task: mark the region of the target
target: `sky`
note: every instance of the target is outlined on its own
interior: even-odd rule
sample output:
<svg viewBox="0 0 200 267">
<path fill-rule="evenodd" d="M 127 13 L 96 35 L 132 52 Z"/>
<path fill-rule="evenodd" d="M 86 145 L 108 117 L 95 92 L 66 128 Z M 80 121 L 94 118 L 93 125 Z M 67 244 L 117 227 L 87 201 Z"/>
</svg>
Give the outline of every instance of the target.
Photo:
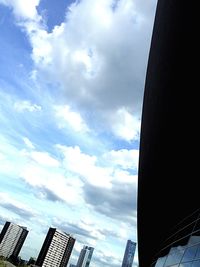
<svg viewBox="0 0 200 267">
<path fill-rule="evenodd" d="M 4 0 L 0 0 L 0 170 L 0 230 L 7 220 L 27 227 L 29 233 L 20 254 L 21 258 L 37 257 L 49 227 L 55 227 L 72 235 L 77 239 L 69 262 L 76 265 L 80 251 L 84 245 L 93 246 L 95 249 L 90 267 L 120 267 L 122 261 L 127 240 L 137 241 L 137 180 L 142 103 L 146 70 L 156 4 L 156 0 Z M 133 266 L 137 266 L 137 250 Z"/>
</svg>

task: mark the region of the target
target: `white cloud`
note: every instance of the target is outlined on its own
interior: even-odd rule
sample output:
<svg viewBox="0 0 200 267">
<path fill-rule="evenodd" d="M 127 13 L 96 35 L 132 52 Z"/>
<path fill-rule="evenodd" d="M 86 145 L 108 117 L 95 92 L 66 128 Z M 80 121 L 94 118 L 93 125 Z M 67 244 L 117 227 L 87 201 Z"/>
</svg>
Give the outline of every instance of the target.
<svg viewBox="0 0 200 267">
<path fill-rule="evenodd" d="M 52 53 L 51 36 L 48 32 L 39 25 L 32 22 L 30 22 L 25 25 L 32 41 L 33 48 L 32 55 L 33 59 L 38 66 L 45 66 L 46 68 L 52 64 Z"/>
<path fill-rule="evenodd" d="M 26 111 L 31 112 L 41 111 L 42 110 L 41 106 L 37 105 L 38 104 L 33 104 L 29 101 L 27 100 L 23 100 L 25 101 L 19 101 L 14 103 L 14 109 L 18 112 L 22 112 Z"/>
<path fill-rule="evenodd" d="M 118 252 L 113 252 L 111 248 L 109 247 L 106 248 L 104 245 L 104 249 L 103 251 L 99 249 L 95 251 L 95 255 L 93 256 L 93 260 L 95 260 L 96 264 L 100 263 L 100 266 L 104 266 L 109 267 L 113 266 L 116 267 L 121 265 L 122 261 L 122 259 L 119 254 L 116 253 Z"/>
<path fill-rule="evenodd" d="M 129 142 L 138 141 L 140 128 L 140 115 L 143 90 L 144 77 L 152 24 L 153 4 L 154 0 L 149 0 L 147 4 L 145 0 L 87 0 L 77 1 L 70 6 L 65 21 L 48 33 L 47 28 L 37 11 L 39 0 L 0 0 L 0 3 L 11 7 L 19 25 L 25 30 L 32 47 L 32 58 L 35 64 L 35 68 L 32 73 L 36 87 L 30 88 L 31 95 L 41 101 L 16 101 L 10 100 L 13 104 L 15 111 L 19 112 L 16 116 L 20 121 L 13 125 L 16 130 L 9 134 L 9 138 L 18 132 L 17 138 L 13 139 L 8 142 L 1 142 L 0 157 L 2 161 L 0 172 L 15 179 L 16 190 L 20 190 L 18 184 L 39 203 L 43 203 L 37 210 L 45 210 L 45 219 L 55 212 L 58 216 L 62 214 L 67 222 L 74 212 L 79 219 L 80 214 L 88 218 L 92 213 L 95 220 L 101 225 L 109 224 L 110 228 L 103 227 L 110 238 L 112 226 L 118 228 L 116 222 L 120 222 L 120 229 L 117 234 L 124 240 L 129 234 L 124 230 L 129 224 L 134 230 L 136 223 L 136 199 L 137 177 L 136 173 L 138 161 L 138 151 L 131 149 L 112 150 L 98 156 L 91 153 L 86 153 L 80 143 L 76 146 L 70 146 L 70 140 L 65 141 L 67 145 L 53 147 L 54 140 L 61 137 L 60 143 L 65 144 L 63 135 L 42 136 L 43 131 L 34 136 L 34 142 L 39 138 L 45 138 L 43 145 L 49 145 L 48 151 L 55 149 L 53 154 L 47 152 L 44 147 L 36 150 L 39 144 L 31 142 L 28 137 L 23 137 L 25 146 L 16 142 L 24 136 L 28 136 L 27 120 L 27 116 L 47 113 L 48 123 L 44 125 L 40 122 L 45 129 L 45 133 L 55 128 L 55 119 L 59 127 L 72 130 L 73 134 L 87 133 L 87 138 L 94 134 L 94 130 L 107 134 L 104 140 L 112 133 L 118 138 Z M 104 253 L 98 251 L 98 242 L 89 240 L 97 247 L 95 253 L 103 261 L 99 263 L 96 256 L 95 266 L 118 266 L 122 263 L 117 253 Z M 26 216 L 32 216 L 28 206 L 21 206 L 22 203 L 0 195 L 4 207 Z M 103 242 L 105 237 L 99 226 L 82 223 L 78 220 L 76 227 L 97 237 Z M 54 100 L 53 96 L 61 87 L 64 94 Z M 98 144 L 102 145 L 98 152 L 106 150 L 107 140 L 103 145 L 98 139 Z M 54 92 L 46 90 L 50 81 L 51 87 L 55 83 Z M 49 200 L 52 205 L 50 210 L 46 209 Z M 91 151 L 91 146 L 87 149 L 87 142 L 84 147 L 87 151 Z M 106 251 L 112 251 L 111 247 L 104 247 Z M 31 119 L 31 126 L 38 125 Z M 95 140 L 102 137 L 96 133 Z M 7 116 L 2 116 L 6 125 Z M 86 141 L 85 137 L 81 136 L 81 141 Z M 40 87 L 41 95 L 37 94 Z M 49 129 L 44 126 L 54 126 Z M 36 121 L 40 116 L 35 116 Z M 109 144 L 114 147 L 114 142 Z"/>
<path fill-rule="evenodd" d="M 139 139 L 140 127 L 140 120 L 125 109 L 124 108 L 120 108 L 115 114 L 113 114 L 111 119 L 112 125 L 111 127 L 114 134 L 120 138 L 125 140 L 128 141 L 137 140 Z"/>
<path fill-rule="evenodd" d="M 119 169 L 114 172 L 114 180 L 115 182 L 119 182 L 121 184 L 125 184 L 123 185 L 130 184 L 136 185 L 135 186 L 136 189 L 137 185 L 137 175 L 131 175 L 128 171 L 124 171 Z"/>
<path fill-rule="evenodd" d="M 40 165 L 46 166 L 49 167 L 59 167 L 60 165 L 59 161 L 52 157 L 46 152 L 45 152 L 34 151 L 30 152 L 30 157 L 36 162 Z"/>
<path fill-rule="evenodd" d="M 35 149 L 34 145 L 33 144 L 27 137 L 24 137 L 22 138 L 26 146 L 31 149 Z"/>
<path fill-rule="evenodd" d="M 35 63 L 35 69 L 33 72 L 46 80 L 60 85 L 65 95 L 66 105 L 75 102 L 77 107 L 83 111 L 90 114 L 90 119 L 94 122 L 99 121 L 100 131 L 110 130 L 119 138 L 129 141 L 138 140 L 140 123 L 137 117 L 141 111 L 141 107 L 145 72 L 151 33 L 151 29 L 153 22 L 153 16 L 147 16 L 145 6 L 138 1 L 126 0 L 122 0 L 118 1 L 114 4 L 113 0 L 85 0 L 79 2 L 73 3 L 68 10 L 65 21 L 58 26 L 55 26 L 52 32 L 48 32 L 38 20 L 29 19 L 27 22 L 22 23 L 28 34 L 32 48 L 32 57 Z M 79 131 L 83 129 L 87 131 L 89 127 L 83 121 L 80 113 L 77 114 L 66 106 L 64 119 L 76 130 Z M 35 8 L 38 4 L 38 1 L 31 1 L 31 14 L 26 16 L 30 18 L 35 18 Z M 154 10 L 154 0 L 148 6 L 148 12 L 153 14 Z M 16 11 L 20 1 L 18 0 L 16 5 L 13 5 Z M 19 13 L 23 13 L 21 7 Z"/>
<path fill-rule="evenodd" d="M 76 112 L 71 110 L 69 106 L 65 105 L 66 106 L 54 106 L 54 107 L 56 114 L 55 114 L 58 120 L 58 126 L 61 128 L 65 128 L 66 126 L 70 126 L 74 131 L 78 132 L 82 132 L 84 133 L 89 131 L 89 129 L 83 119 L 80 114 Z"/>
<path fill-rule="evenodd" d="M 56 146 L 60 150 L 64 157 L 63 159 L 63 163 L 66 169 L 67 170 L 83 178 L 83 179 L 91 184 L 96 186 L 105 188 L 106 187 L 111 187 L 112 173 L 112 169 L 108 168 L 105 167 L 105 168 L 98 166 L 97 159 L 95 156 L 91 156 L 86 154 L 82 152 L 78 146 L 74 147 L 70 147 L 59 145 Z"/>
<path fill-rule="evenodd" d="M 80 219 L 80 218 L 76 221 L 68 220 L 68 222 L 60 220 L 62 219 L 54 217 L 52 222 L 54 226 L 59 228 L 66 232 L 68 231 L 73 234 L 77 236 L 77 240 L 78 239 L 83 236 L 88 238 L 90 241 L 90 243 L 95 240 L 105 240 L 105 235 L 103 232 L 102 227 L 99 226 L 98 223 L 94 224 L 95 223 L 86 223 L 88 222 L 83 219 Z"/>
<path fill-rule="evenodd" d="M 27 164 L 21 172 L 20 176 L 25 182 L 35 188 L 37 193 L 38 197 L 46 199 L 53 201 L 64 201 L 68 203 L 72 206 L 78 204 L 82 200 L 81 196 L 82 192 L 81 187 L 82 185 L 80 181 L 78 184 L 78 181 L 76 183 L 72 180 L 77 180 L 75 176 L 69 179 L 66 177 L 61 173 L 60 173 L 59 169 L 53 171 L 36 164 Z"/>
<path fill-rule="evenodd" d="M 2 230 L 3 226 L 4 225 L 6 221 L 13 222 L 11 221 L 16 221 L 16 219 L 13 215 L 9 213 L 10 214 L 6 214 L 2 215 L 4 216 L 0 215 L 0 232 Z"/>
<path fill-rule="evenodd" d="M 17 149 L 13 144 L 9 142 L 9 140 L 2 135 L 0 135 L 0 144 L 1 142 L 0 150 L 0 154 L 2 155 L 0 167 L 0 173 L 3 175 L 7 175 L 11 176 L 15 178 L 17 177 L 19 172 L 24 165 L 25 164 L 25 160 L 24 157 L 22 157 L 20 150 Z"/>
<path fill-rule="evenodd" d="M 39 19 L 39 17 L 36 8 L 39 4 L 40 0 L 30 0 L 26 1 L 22 0 L 0 0 L 0 3 L 10 7 L 13 9 L 13 12 L 16 17 L 20 19 L 29 19 L 34 20 Z"/>
<path fill-rule="evenodd" d="M 37 192 L 37 195 L 42 198 L 54 201 L 65 201 L 72 205 L 75 203 L 81 203 L 82 197 L 82 183 L 78 177 L 74 176 L 66 170 L 61 166 L 61 162 L 48 153 L 34 150 L 29 150 L 17 148 L 9 143 L 9 141 L 4 138 L 0 136 L 1 143 L 0 152 L 3 155 L 1 164 L 0 165 L 0 174 L 8 176 L 13 178 L 13 183 L 16 182 L 19 177 L 29 185 L 30 185 L 33 190 L 33 192 Z"/>
<path fill-rule="evenodd" d="M 115 151 L 113 150 L 102 155 L 102 157 L 91 156 L 82 152 L 78 146 L 73 147 L 60 145 L 56 145 L 56 147 L 61 153 L 62 163 L 64 168 L 68 171 L 82 178 L 85 183 L 89 183 L 90 185 L 95 186 L 102 188 L 112 188 L 113 183 L 137 184 L 137 175 L 132 175 L 128 170 L 131 169 L 137 171 L 138 157 L 138 150 L 121 150 Z"/>
<path fill-rule="evenodd" d="M 111 165 L 111 164 L 115 166 L 115 165 L 120 167 L 124 169 L 130 169 L 137 170 L 138 166 L 139 154 L 139 150 L 137 149 L 132 149 L 130 150 L 126 149 L 123 149 L 119 150 L 113 150 L 109 151 L 103 155 L 104 160 L 108 163 L 107 164 Z"/>
<path fill-rule="evenodd" d="M 22 217 L 28 218 L 33 217 L 37 215 L 37 213 L 31 208 L 25 204 L 20 202 L 20 201 L 13 199 L 9 194 L 2 192 L 0 192 L 0 206 L 1 206 L 17 214 Z"/>
<path fill-rule="evenodd" d="M 94 210 L 100 214 L 104 215 L 108 218 L 112 218 L 118 221 L 124 222 L 131 225 L 136 225 L 136 213 L 137 203 L 136 205 L 137 200 L 136 195 L 137 195 L 136 191 L 137 187 L 136 178 L 135 180 L 133 176 L 132 182 L 130 183 L 126 181 L 122 182 L 113 182 L 112 187 L 110 188 L 104 188 L 104 190 L 99 190 L 99 188 L 90 184 L 86 184 L 84 187 L 84 196 L 85 200 Z"/>
<path fill-rule="evenodd" d="M 48 200 L 54 202 L 64 202 L 69 203 L 71 207 L 76 205 L 78 210 L 82 205 L 93 209 L 100 214 L 104 214 L 108 217 L 123 221 L 123 219 L 132 223 L 134 218 L 135 201 L 134 196 L 136 192 L 137 184 L 137 175 L 131 174 L 135 167 L 133 164 L 134 158 L 131 154 L 132 151 L 125 150 L 111 151 L 103 154 L 98 157 L 84 153 L 78 146 L 73 147 L 61 145 L 55 145 L 56 158 L 49 153 L 30 149 L 18 149 L 8 144 L 2 138 L 2 154 L 4 155 L 1 173 L 12 176 L 16 179 L 20 178 L 29 186 L 29 190 L 41 199 Z M 133 195 L 133 199 L 129 196 Z"/>
</svg>

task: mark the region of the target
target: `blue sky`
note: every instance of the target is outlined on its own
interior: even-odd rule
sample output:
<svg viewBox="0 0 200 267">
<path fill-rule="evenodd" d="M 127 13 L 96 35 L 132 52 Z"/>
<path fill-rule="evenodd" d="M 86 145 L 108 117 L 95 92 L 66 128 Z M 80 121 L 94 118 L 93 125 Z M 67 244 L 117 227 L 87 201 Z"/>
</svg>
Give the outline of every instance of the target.
<svg viewBox="0 0 200 267">
<path fill-rule="evenodd" d="M 145 75 L 156 1 L 132 0 L 84 0 L 80 1 L 56 0 L 0 0 L 0 139 L 0 229 L 6 220 L 27 226 L 29 233 L 20 254 L 24 258 L 37 257 L 45 236 L 49 227 L 55 227 L 74 235 L 76 242 L 70 262 L 76 264 L 79 252 L 84 245 L 94 246 L 95 250 L 91 267 L 117 267 L 121 264 L 127 239 L 137 241 L 136 225 L 137 185 L 137 174 L 141 113 Z M 134 263 L 137 267 L 137 254 Z"/>
</svg>

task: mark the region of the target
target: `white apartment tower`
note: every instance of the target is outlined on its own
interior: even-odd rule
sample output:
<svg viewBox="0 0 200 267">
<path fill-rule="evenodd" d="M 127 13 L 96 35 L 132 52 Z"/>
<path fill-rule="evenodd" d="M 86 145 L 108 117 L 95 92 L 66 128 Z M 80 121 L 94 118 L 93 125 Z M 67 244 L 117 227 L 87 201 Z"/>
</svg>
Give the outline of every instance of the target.
<svg viewBox="0 0 200 267">
<path fill-rule="evenodd" d="M 49 228 L 49 230 L 47 234 L 42 247 L 38 256 L 36 263 L 37 266 L 44 267 L 66 267 L 66 266 L 68 262 L 75 242 L 75 239 L 70 235 L 66 233 L 60 231 L 55 228 Z"/>
<path fill-rule="evenodd" d="M 6 258 L 9 258 L 10 256 L 17 257 L 25 240 L 28 233 L 28 230 L 24 227 L 20 226 L 10 222 L 6 222 L 1 232 L 0 237 L 0 256 L 2 256 Z"/>
</svg>

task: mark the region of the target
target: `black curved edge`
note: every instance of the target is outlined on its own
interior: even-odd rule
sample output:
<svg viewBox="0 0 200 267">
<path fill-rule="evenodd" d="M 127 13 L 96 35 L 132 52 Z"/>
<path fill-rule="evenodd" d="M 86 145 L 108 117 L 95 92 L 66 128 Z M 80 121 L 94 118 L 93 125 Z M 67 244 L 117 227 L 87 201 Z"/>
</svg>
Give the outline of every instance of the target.
<svg viewBox="0 0 200 267">
<path fill-rule="evenodd" d="M 199 33 L 198 24 L 195 20 L 195 10 L 198 10 L 197 3 L 193 3 L 183 0 L 158 0 L 152 37 L 145 83 L 141 129 L 139 162 L 138 183 L 138 243 L 139 267 L 149 267 L 155 259 L 157 254 L 162 248 L 163 243 L 173 232 L 173 227 L 182 219 L 200 207 L 200 189 L 199 182 L 200 178 L 199 171 L 200 162 L 199 151 L 200 98 L 198 96 L 199 92 L 199 48 L 198 37 Z"/>
</svg>

